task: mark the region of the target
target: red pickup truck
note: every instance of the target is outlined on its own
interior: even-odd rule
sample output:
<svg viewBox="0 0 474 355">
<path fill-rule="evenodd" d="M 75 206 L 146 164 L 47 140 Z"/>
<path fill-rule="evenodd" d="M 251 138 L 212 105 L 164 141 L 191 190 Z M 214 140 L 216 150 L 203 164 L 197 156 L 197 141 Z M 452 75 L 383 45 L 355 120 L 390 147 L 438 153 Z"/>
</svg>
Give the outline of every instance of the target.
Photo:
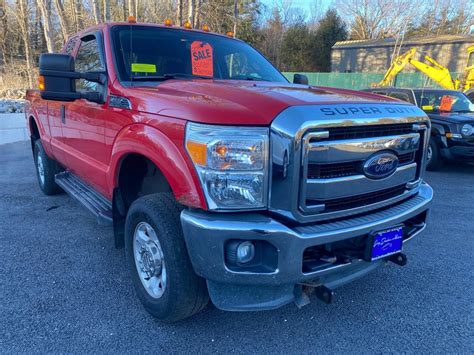
<svg viewBox="0 0 474 355">
<path fill-rule="evenodd" d="M 326 302 L 332 302 L 335 288 L 362 276 L 388 261 L 401 265 L 406 264 L 405 243 L 424 229 L 433 191 L 423 180 L 430 123 L 424 112 L 415 106 L 368 93 L 308 86 L 305 75 L 296 75 L 292 84 L 258 52 L 240 40 L 203 31 L 167 26 L 131 23 L 106 23 L 71 36 L 61 54 L 43 54 L 40 58 L 40 90 L 29 90 L 26 111 L 39 186 L 47 196 L 64 190 L 90 210 L 99 222 L 113 225 L 116 247 L 124 247 L 133 283 L 140 301 L 151 314 L 164 321 L 175 321 L 190 316 L 204 308 L 210 298 L 218 308 L 226 310 L 256 310 L 273 309 L 294 301 L 299 307 L 307 303 L 311 294 Z"/>
</svg>

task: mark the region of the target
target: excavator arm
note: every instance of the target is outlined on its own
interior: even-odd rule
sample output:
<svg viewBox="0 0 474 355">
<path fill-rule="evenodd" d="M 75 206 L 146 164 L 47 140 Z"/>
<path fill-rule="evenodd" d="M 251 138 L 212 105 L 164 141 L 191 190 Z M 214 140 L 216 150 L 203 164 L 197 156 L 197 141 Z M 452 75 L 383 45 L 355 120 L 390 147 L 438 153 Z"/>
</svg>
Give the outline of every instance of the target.
<svg viewBox="0 0 474 355">
<path fill-rule="evenodd" d="M 412 59 L 410 60 L 410 64 L 423 73 L 431 79 L 436 82 L 441 86 L 446 89 L 453 90 L 459 90 L 459 80 L 453 80 L 449 71 L 446 67 L 443 66 L 431 57 L 425 56 L 425 60 L 430 63 L 430 64 Z"/>
<path fill-rule="evenodd" d="M 390 86 L 392 82 L 398 74 L 398 73 L 402 71 L 407 64 L 411 61 L 416 52 L 416 48 L 412 48 L 412 49 L 405 53 L 394 59 L 391 65 L 387 71 L 382 81 L 374 86 L 379 87 Z"/>
</svg>

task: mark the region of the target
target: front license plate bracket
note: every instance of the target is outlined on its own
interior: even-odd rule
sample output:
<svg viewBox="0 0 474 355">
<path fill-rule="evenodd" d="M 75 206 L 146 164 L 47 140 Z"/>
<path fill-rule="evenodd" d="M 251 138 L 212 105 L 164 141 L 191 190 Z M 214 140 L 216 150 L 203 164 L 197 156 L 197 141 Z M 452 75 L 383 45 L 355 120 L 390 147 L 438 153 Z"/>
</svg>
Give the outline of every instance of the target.
<svg viewBox="0 0 474 355">
<path fill-rule="evenodd" d="M 392 255 L 396 254 L 401 252 L 403 244 L 403 226 L 396 226 L 396 227 L 389 229 L 372 233 L 368 236 L 365 258 L 366 261 L 374 261 Z"/>
</svg>

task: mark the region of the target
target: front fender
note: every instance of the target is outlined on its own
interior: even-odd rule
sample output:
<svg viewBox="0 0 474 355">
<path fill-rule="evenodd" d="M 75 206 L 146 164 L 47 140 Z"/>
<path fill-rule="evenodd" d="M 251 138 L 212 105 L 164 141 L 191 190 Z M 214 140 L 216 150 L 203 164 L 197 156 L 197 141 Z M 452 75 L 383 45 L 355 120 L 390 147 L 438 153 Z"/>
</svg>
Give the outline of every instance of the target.
<svg viewBox="0 0 474 355">
<path fill-rule="evenodd" d="M 178 202 L 185 205 L 198 208 L 207 209 L 205 198 L 199 180 L 192 164 L 185 156 L 184 146 L 179 147 L 163 133 L 157 129 L 144 124 L 134 124 L 127 127 L 120 132 L 116 138 L 113 147 L 111 157 L 110 169 L 107 174 L 107 179 L 110 195 L 114 194 L 112 190 L 118 186 L 118 179 L 119 171 L 122 159 L 129 154 L 139 154 L 147 158 L 155 164 L 160 170 L 168 182 Z"/>
<path fill-rule="evenodd" d="M 446 130 L 444 126 L 438 123 L 432 122 L 431 131 L 431 135 L 440 148 L 445 148 L 449 145 L 447 145 L 446 134 Z"/>
</svg>

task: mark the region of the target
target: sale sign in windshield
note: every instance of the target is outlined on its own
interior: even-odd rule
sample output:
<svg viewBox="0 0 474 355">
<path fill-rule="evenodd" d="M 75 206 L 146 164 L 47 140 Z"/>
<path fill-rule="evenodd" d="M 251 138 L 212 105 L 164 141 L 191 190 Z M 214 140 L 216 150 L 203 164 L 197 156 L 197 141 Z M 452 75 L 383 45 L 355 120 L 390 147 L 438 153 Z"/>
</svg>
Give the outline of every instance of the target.
<svg viewBox="0 0 474 355">
<path fill-rule="evenodd" d="M 191 51 L 192 73 L 193 75 L 211 77 L 213 77 L 213 50 L 210 44 L 204 42 L 198 41 L 194 41 L 191 45 Z"/>
</svg>

